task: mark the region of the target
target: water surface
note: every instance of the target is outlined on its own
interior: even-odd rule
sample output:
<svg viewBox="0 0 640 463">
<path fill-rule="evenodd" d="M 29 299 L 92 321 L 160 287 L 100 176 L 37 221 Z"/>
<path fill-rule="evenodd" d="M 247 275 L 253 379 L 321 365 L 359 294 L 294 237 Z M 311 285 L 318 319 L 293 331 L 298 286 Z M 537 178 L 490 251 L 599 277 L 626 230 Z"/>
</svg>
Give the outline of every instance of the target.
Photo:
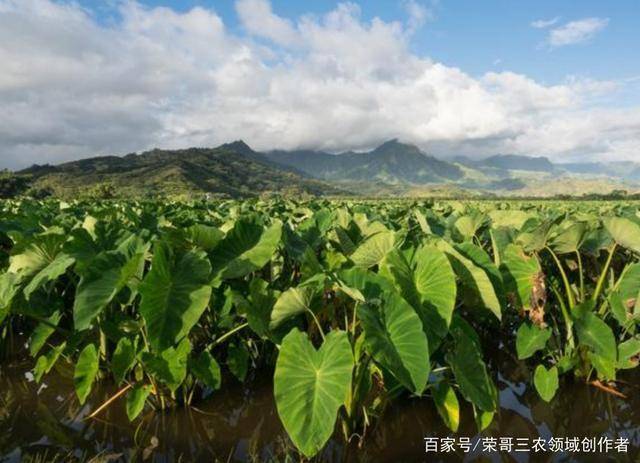
<svg viewBox="0 0 640 463">
<path fill-rule="evenodd" d="M 183 408 L 160 414 L 149 411 L 139 420 L 132 424 L 127 421 L 123 402 L 116 403 L 95 419 L 86 419 L 87 415 L 117 390 L 112 384 L 100 384 L 85 406 L 79 406 L 73 392 L 72 380 L 61 373 L 52 373 L 41 386 L 27 379 L 25 364 L 16 363 L 3 367 L 0 375 L 0 462 L 27 461 L 36 455 L 42 461 L 86 461 L 98 455 L 101 461 L 214 461 L 235 462 L 299 460 L 288 439 L 277 416 L 268 372 L 256 373 L 243 384 L 230 377 L 225 377 L 225 387 L 191 409 Z M 543 402 L 532 388 L 526 385 L 527 369 L 519 363 L 511 363 L 511 369 L 503 367 L 497 381 L 500 391 L 500 411 L 489 428 L 478 436 L 471 409 L 464 408 L 460 431 L 455 435 L 445 428 L 429 398 L 418 399 L 404 398 L 387 409 L 382 420 L 369 429 L 363 445 L 353 442 L 347 446 L 338 432 L 317 460 L 325 462 L 452 461 L 638 461 L 640 453 L 640 375 L 636 372 L 625 375 L 621 389 L 629 398 L 620 399 L 576 380 L 564 381 L 558 394 L 550 404 Z M 556 437 L 623 437 L 629 439 L 628 453 L 610 452 L 605 455 L 588 453 L 471 453 L 425 453 L 425 437 L 469 437 L 473 443 L 477 438 L 490 436 L 534 439 Z"/>
</svg>

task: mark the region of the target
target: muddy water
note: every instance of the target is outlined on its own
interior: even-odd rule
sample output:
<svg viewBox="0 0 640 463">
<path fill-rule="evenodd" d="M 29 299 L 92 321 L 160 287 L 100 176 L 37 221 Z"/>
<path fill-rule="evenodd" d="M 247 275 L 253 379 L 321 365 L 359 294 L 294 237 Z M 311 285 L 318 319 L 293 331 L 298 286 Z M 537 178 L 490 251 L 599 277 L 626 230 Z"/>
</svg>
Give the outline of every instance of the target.
<svg viewBox="0 0 640 463">
<path fill-rule="evenodd" d="M 94 461 L 299 461 L 277 417 L 268 373 L 251 378 L 243 385 L 228 377 L 225 388 L 191 409 L 183 409 L 163 414 L 149 413 L 133 425 L 127 422 L 123 403 L 117 403 L 95 419 L 86 419 L 87 415 L 115 391 L 113 386 L 101 385 L 88 404 L 81 408 L 73 396 L 72 380 L 60 374 L 53 374 L 46 378 L 46 386 L 39 386 L 25 378 L 25 366 L 17 364 L 3 367 L 0 373 L 0 462 L 37 461 L 86 461 L 98 456 Z M 386 462 L 435 461 L 623 461 L 640 462 L 640 371 L 625 375 L 622 390 L 629 397 L 625 400 L 578 382 L 563 381 L 560 392 L 550 405 L 541 401 L 533 389 L 525 385 L 527 370 L 521 365 L 514 363 L 510 369 L 503 368 L 497 382 L 500 389 L 500 411 L 493 423 L 481 436 L 477 434 L 471 410 L 464 408 L 460 432 L 454 435 L 442 425 L 430 399 L 405 399 L 387 409 L 385 415 L 368 433 L 363 446 L 345 445 L 339 432 L 319 457 L 320 461 Z M 479 447 L 475 453 L 425 453 L 425 437 L 470 437 L 472 442 L 479 437 L 535 438 L 540 437 L 623 437 L 629 440 L 628 452 L 588 453 L 482 453 Z"/>
</svg>

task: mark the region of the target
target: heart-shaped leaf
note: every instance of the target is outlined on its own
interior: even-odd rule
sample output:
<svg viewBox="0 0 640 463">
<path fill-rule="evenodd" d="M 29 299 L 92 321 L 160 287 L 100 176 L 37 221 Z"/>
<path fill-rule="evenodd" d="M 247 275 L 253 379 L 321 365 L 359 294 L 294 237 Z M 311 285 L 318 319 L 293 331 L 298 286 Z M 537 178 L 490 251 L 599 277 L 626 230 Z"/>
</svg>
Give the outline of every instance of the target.
<svg viewBox="0 0 640 463">
<path fill-rule="evenodd" d="M 213 251 L 213 265 L 214 275 L 223 279 L 230 279 L 242 277 L 265 266 L 272 258 L 282 236 L 282 222 L 276 220 L 271 226 L 266 229 L 255 220 L 248 218 L 241 218 L 235 223 L 233 228 L 220 242 Z"/>
<path fill-rule="evenodd" d="M 558 388 L 559 383 L 557 367 L 553 367 L 548 370 L 542 365 L 538 365 L 534 374 L 534 385 L 540 396 L 544 401 L 549 402 L 553 399 Z"/>
<path fill-rule="evenodd" d="M 347 334 L 342 331 L 333 331 L 327 335 L 320 349 L 316 350 L 305 334 L 294 328 L 283 340 L 277 361 L 274 380 L 274 391 L 278 413 L 293 443 L 306 457 L 311 458 L 322 448 L 333 433 L 338 410 L 345 401 L 351 386 L 353 364 L 353 357 Z"/>
<path fill-rule="evenodd" d="M 393 250 L 388 253 L 381 265 L 381 273 L 393 281 L 404 299 L 411 304 L 418 314 L 422 322 L 423 328 L 427 335 L 430 348 L 435 349 L 446 335 L 451 322 L 456 296 L 456 286 L 455 275 L 447 258 L 444 253 L 432 246 L 426 246 L 419 249 L 412 258 L 412 266 L 399 251 Z"/>
<path fill-rule="evenodd" d="M 152 388 L 150 385 L 137 385 L 127 394 L 126 405 L 126 412 L 129 420 L 132 421 L 139 416 L 143 410 L 147 398 L 151 392 Z"/>
<path fill-rule="evenodd" d="M 544 348 L 552 333 L 549 328 L 542 329 L 535 325 L 527 322 L 522 323 L 517 332 L 516 339 L 516 348 L 518 359 L 522 360 L 530 357 L 538 351 Z"/>
<path fill-rule="evenodd" d="M 212 289 L 208 284 L 211 269 L 209 261 L 203 251 L 189 251 L 183 254 L 177 253 L 165 243 L 159 243 L 155 248 L 155 252 L 150 271 L 139 288 L 142 298 L 139 310 L 147 325 L 149 342 L 154 349 L 160 352 L 175 344 L 185 337 L 197 322 L 209 303 Z"/>
</svg>

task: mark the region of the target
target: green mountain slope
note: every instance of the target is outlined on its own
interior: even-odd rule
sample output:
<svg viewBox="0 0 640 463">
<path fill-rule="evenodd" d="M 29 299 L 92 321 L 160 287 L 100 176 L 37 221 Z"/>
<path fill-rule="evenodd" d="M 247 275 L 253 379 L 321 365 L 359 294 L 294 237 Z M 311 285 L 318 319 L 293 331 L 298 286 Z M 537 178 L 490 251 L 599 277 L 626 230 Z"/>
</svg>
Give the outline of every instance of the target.
<svg viewBox="0 0 640 463">
<path fill-rule="evenodd" d="M 336 155 L 317 151 L 272 151 L 264 154 L 272 161 L 292 167 L 309 175 L 323 180 L 363 182 L 380 181 L 390 184 L 405 183 L 413 184 L 442 183 L 461 179 L 464 175 L 462 170 L 457 166 L 425 154 L 416 147 L 412 145 L 401 143 L 396 140 L 392 140 L 387 142 L 370 152 L 360 153 L 349 152 Z"/>
<path fill-rule="evenodd" d="M 606 193 L 616 190 L 639 191 L 640 169 L 634 162 L 566 164 L 553 164 L 547 158 L 510 155 L 499 155 L 480 160 L 459 156 L 449 162 L 429 156 L 415 146 L 392 140 L 367 153 L 348 152 L 336 155 L 318 151 L 273 151 L 266 153 L 258 153 L 240 140 L 214 148 L 193 148 L 181 150 L 154 150 L 139 154 L 97 157 L 57 165 L 34 166 L 17 173 L 4 172 L 0 177 L 0 198 L 26 194 L 36 197 L 51 193 L 61 197 L 76 197 L 88 194 L 100 196 L 129 196 L 188 195 L 210 193 L 218 196 L 239 198 L 256 196 L 265 193 L 328 195 L 361 195 L 375 197 L 437 195 L 462 197 L 477 194 L 489 194 L 511 196 L 545 196 L 561 194 Z"/>
<path fill-rule="evenodd" d="M 318 180 L 305 177 L 294 171 L 277 165 L 241 142 L 237 142 L 211 149 L 197 148 L 171 151 L 157 149 L 137 155 L 133 154 L 122 157 L 111 156 L 86 159 L 54 166 L 34 166 L 17 174 L 29 178 L 32 188 L 49 189 L 59 196 L 74 196 L 87 192 L 99 185 L 110 185 L 117 194 L 138 196 L 165 194 L 174 195 L 196 193 L 212 193 L 235 197 L 247 197 L 266 192 L 285 192 L 293 194 L 307 193 L 316 195 L 345 194 L 343 190 Z"/>
</svg>

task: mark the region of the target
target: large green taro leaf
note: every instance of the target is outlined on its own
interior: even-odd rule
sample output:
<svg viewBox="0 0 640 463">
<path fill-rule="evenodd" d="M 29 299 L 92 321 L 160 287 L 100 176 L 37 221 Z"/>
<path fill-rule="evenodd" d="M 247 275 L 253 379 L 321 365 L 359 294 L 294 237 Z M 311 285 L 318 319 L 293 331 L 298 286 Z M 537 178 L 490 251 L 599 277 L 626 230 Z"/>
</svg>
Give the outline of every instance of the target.
<svg viewBox="0 0 640 463">
<path fill-rule="evenodd" d="M 503 276 L 506 291 L 513 296 L 517 308 L 532 309 L 532 300 L 536 283 L 539 282 L 542 275 L 542 270 L 539 262 L 535 255 L 530 256 L 526 256 L 522 248 L 516 245 L 508 245 L 503 254 L 500 269 Z"/>
<path fill-rule="evenodd" d="M 278 413 L 288 434 L 295 445 L 305 456 L 311 458 L 321 450 L 334 431 L 337 412 L 346 399 L 350 389 L 354 363 L 351 347 L 346 333 L 342 331 L 333 331 L 327 335 L 320 349 L 316 350 L 305 334 L 294 328 L 283 340 L 277 361 L 274 380 L 274 392 Z"/>
<path fill-rule="evenodd" d="M 626 218 L 620 217 L 611 217 L 603 219 L 604 226 L 614 239 L 619 245 L 640 254 L 640 225 Z"/>
<path fill-rule="evenodd" d="M 550 328 L 541 328 L 536 325 L 526 322 L 522 323 L 517 332 L 516 339 L 516 349 L 517 355 L 520 360 L 526 359 L 534 355 L 538 351 L 544 348 L 552 333 Z"/>
<path fill-rule="evenodd" d="M 249 218 L 240 218 L 221 242 L 217 245 L 212 254 L 214 275 L 223 279 L 240 278 L 265 266 L 272 258 L 280 242 L 282 234 L 282 223 L 278 219 L 268 228 Z"/>
<path fill-rule="evenodd" d="M 587 228 L 586 223 L 579 222 L 571 225 L 557 232 L 550 240 L 550 245 L 557 254 L 564 254 L 578 251 L 584 239 Z"/>
<path fill-rule="evenodd" d="M 357 267 L 369 268 L 380 263 L 388 252 L 394 247 L 395 241 L 395 233 L 391 231 L 383 231 L 374 234 L 369 237 L 361 244 L 357 248 L 350 256 L 350 258 Z"/>
<path fill-rule="evenodd" d="M 523 230 L 516 236 L 516 243 L 522 246 L 525 251 L 530 252 L 539 251 L 543 249 L 547 244 L 549 236 L 549 232 L 552 226 L 552 221 L 546 221 L 541 223 L 536 219 L 531 219 L 523 226 Z"/>
<path fill-rule="evenodd" d="M 269 328 L 274 329 L 281 325 L 284 321 L 294 316 L 308 311 L 315 312 L 320 305 L 324 281 L 323 274 L 318 275 L 296 287 L 289 288 L 280 295 L 275 303 L 271 312 Z"/>
<path fill-rule="evenodd" d="M 471 239 L 484 224 L 487 220 L 487 216 L 481 213 L 476 211 L 458 218 L 455 223 L 455 228 L 462 237 L 466 239 Z"/>
<path fill-rule="evenodd" d="M 208 284 L 211 271 L 211 266 L 204 251 L 189 251 L 182 254 L 174 252 L 166 243 L 159 243 L 155 248 L 155 253 L 150 271 L 139 288 L 142 298 L 139 310 L 147 325 L 149 343 L 156 351 L 162 351 L 178 342 L 185 337 L 197 322 L 209 303 L 212 289 Z"/>
<path fill-rule="evenodd" d="M 464 330 L 452 326 L 452 332 L 455 342 L 455 346 L 446 356 L 447 363 L 450 365 L 461 392 L 465 399 L 484 411 L 493 413 L 497 408 L 497 390 L 488 374 L 486 366 L 482 358 L 482 353 L 479 347 L 472 337 L 468 336 Z"/>
<path fill-rule="evenodd" d="M 9 272 L 19 274 L 24 278 L 32 277 L 47 267 L 50 263 L 54 261 L 62 246 L 66 238 L 65 235 L 54 233 L 44 233 L 34 237 L 34 241 L 24 247 L 11 257 L 10 261 Z"/>
<path fill-rule="evenodd" d="M 577 332 L 580 345 L 587 346 L 590 350 L 590 358 L 600 377 L 609 380 L 614 380 L 615 376 L 617 361 L 617 349 L 615 339 L 613 332 L 609 326 L 595 314 L 591 312 L 587 312 L 575 321 L 575 325 Z"/>
<path fill-rule="evenodd" d="M 64 253 L 59 253 L 43 268 L 35 274 L 29 283 L 24 289 L 24 294 L 27 299 L 30 295 L 38 289 L 50 281 L 54 281 L 63 274 L 64 274 L 69 267 L 75 262 L 74 258 Z"/>
<path fill-rule="evenodd" d="M 457 251 L 474 264 L 484 270 L 492 284 L 497 298 L 503 308 L 505 304 L 505 297 L 504 286 L 502 276 L 498 268 L 492 260 L 488 253 L 478 246 L 470 242 L 465 242 L 454 246 Z"/>
<path fill-rule="evenodd" d="M 171 347 L 156 355 L 146 352 L 143 353 L 142 358 L 144 364 L 148 371 L 154 375 L 157 379 L 165 384 L 173 393 L 177 390 L 185 379 L 187 373 L 188 357 L 191 351 L 191 345 L 188 339 L 186 338 L 179 343 L 177 347 Z"/>
<path fill-rule="evenodd" d="M 440 240 L 437 244 L 438 248 L 446 254 L 456 274 L 460 279 L 464 288 L 485 307 L 489 310 L 499 319 L 501 319 L 501 304 L 493 284 L 485 270 L 463 255 L 444 240 Z"/>
<path fill-rule="evenodd" d="M 87 266 L 83 267 L 74 302 L 74 325 L 77 330 L 83 330 L 88 329 L 95 318 L 115 297 L 127 285 L 133 286 L 132 282 L 137 277 L 141 277 L 146 253 L 149 245 L 143 243 L 141 239 L 133 236 L 124 242 L 117 250 L 100 253 Z"/>
<path fill-rule="evenodd" d="M 415 254 L 411 265 L 399 251 L 393 250 L 387 254 L 380 271 L 393 281 L 405 300 L 412 305 L 420 317 L 431 348 L 435 349 L 447 334 L 455 305 L 456 295 L 456 286 L 455 275 L 447 258 L 443 252 L 432 246 L 426 246 L 419 249 Z"/>
<path fill-rule="evenodd" d="M 377 307 L 365 305 L 358 307 L 358 314 L 364 330 L 366 347 L 374 360 L 387 370 L 408 390 L 419 395 L 424 391 L 430 370 L 429 348 L 427 338 L 423 331 L 420 319 L 414 309 L 401 297 L 396 293 L 387 294 L 381 307 Z"/>
<path fill-rule="evenodd" d="M 21 283 L 26 284 L 23 291 L 24 297 L 28 300 L 31 294 L 47 283 L 55 280 L 64 273 L 74 263 L 75 259 L 61 251 L 66 237 L 61 234 L 52 232 L 36 235 L 33 241 L 21 250 L 21 245 L 17 245 L 18 253 L 12 256 L 10 260 L 9 272 L 18 275 Z"/>
</svg>

